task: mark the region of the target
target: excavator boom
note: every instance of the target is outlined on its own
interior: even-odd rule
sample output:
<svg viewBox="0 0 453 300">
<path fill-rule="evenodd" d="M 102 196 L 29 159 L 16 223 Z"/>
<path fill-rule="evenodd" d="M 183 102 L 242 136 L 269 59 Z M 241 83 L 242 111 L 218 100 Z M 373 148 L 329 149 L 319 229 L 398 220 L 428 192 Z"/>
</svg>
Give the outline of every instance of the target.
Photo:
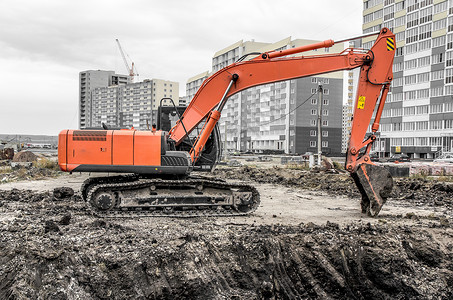
<svg viewBox="0 0 453 300">
<path fill-rule="evenodd" d="M 207 139 L 220 117 L 221 110 L 227 98 L 241 91 L 254 86 L 342 70 L 348 70 L 360 67 L 360 75 L 354 109 L 354 116 L 347 154 L 345 167 L 350 172 L 362 194 L 362 209 L 371 216 L 377 215 L 390 192 L 394 181 L 387 170 L 372 163 L 369 157 L 371 146 L 375 139 L 374 133 L 378 130 L 380 119 L 390 84 L 393 78 L 392 67 L 395 50 L 395 35 L 384 27 L 380 32 L 373 47 L 369 50 L 357 49 L 349 49 L 337 54 L 310 56 L 286 57 L 290 55 L 319 48 L 330 47 L 336 43 L 331 40 L 290 49 L 265 53 L 251 60 L 234 63 L 220 70 L 204 81 L 180 120 L 170 132 L 169 138 L 173 140 L 178 144 L 205 118 L 206 122 L 193 147 L 191 154 L 192 161 L 196 161 L 202 151 Z M 366 138 L 366 134 L 375 110 L 376 112 L 374 122 L 371 127 L 373 133 Z M 365 153 L 360 152 L 361 148 L 365 148 Z"/>
</svg>

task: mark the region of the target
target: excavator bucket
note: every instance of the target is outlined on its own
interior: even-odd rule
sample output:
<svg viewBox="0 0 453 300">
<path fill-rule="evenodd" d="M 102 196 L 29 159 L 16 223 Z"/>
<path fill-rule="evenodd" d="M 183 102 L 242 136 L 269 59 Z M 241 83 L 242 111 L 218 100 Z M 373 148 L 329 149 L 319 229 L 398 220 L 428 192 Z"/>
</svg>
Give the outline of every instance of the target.
<svg viewBox="0 0 453 300">
<path fill-rule="evenodd" d="M 389 171 L 383 167 L 366 163 L 359 165 L 359 166 L 356 172 L 351 173 L 352 176 L 362 196 L 361 206 L 362 208 L 362 212 L 370 216 L 374 217 L 378 215 L 383 205 L 391 193 L 393 186 L 393 180 Z"/>
</svg>

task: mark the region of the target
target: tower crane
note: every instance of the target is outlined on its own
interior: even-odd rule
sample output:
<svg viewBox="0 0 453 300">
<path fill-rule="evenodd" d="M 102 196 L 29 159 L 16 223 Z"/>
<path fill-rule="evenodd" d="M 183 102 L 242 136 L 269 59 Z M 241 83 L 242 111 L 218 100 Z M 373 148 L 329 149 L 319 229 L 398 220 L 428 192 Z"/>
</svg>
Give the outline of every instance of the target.
<svg viewBox="0 0 453 300">
<path fill-rule="evenodd" d="M 131 66 L 130 68 L 126 58 L 126 57 L 120 43 L 118 39 L 116 39 L 117 44 L 119 48 L 121 54 L 126 67 L 129 73 L 130 79 L 131 77 L 131 82 L 134 82 L 134 76 L 139 76 L 139 74 L 135 72 L 137 71 L 134 65 L 134 62 L 131 62 Z"/>
</svg>

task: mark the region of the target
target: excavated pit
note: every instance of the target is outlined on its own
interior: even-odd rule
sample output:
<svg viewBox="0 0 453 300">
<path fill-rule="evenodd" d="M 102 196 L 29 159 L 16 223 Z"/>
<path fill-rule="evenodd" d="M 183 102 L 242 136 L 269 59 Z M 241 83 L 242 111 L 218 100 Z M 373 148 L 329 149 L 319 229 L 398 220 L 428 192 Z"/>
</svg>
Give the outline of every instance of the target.
<svg viewBox="0 0 453 300">
<path fill-rule="evenodd" d="M 269 223 L 256 217 L 175 219 L 163 218 L 146 218 L 100 219 L 91 215 L 77 193 L 73 195 L 69 189 L 58 189 L 53 192 L 36 192 L 12 189 L 0 192 L 0 299 L 451 299 L 453 295 L 453 236 L 451 212 L 452 200 L 450 183 L 422 180 L 397 180 L 391 203 L 403 207 L 421 207 L 442 213 L 423 217 L 414 214 L 388 216 L 384 218 L 367 218 L 317 224 L 304 222 L 296 224 Z M 358 201 L 353 181 L 348 176 L 277 169 L 262 170 L 244 168 L 235 170 L 219 170 L 214 176 L 234 179 L 275 180 L 281 186 L 298 186 L 303 182 L 306 189 L 321 189 L 332 194 L 353 196 L 352 201 Z"/>
</svg>

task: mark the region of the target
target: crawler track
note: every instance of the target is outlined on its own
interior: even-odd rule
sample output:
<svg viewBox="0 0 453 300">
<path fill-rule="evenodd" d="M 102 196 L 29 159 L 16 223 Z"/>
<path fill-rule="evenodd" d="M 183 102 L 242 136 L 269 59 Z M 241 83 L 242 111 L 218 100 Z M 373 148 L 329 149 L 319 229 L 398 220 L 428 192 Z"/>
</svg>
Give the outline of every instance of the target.
<svg viewBox="0 0 453 300">
<path fill-rule="evenodd" d="M 221 181 L 199 178 L 193 178 L 181 180 L 148 179 L 133 175 L 91 178 L 82 184 L 82 195 L 94 215 L 105 217 L 123 217 L 144 216 L 185 218 L 202 216 L 206 217 L 247 215 L 256 210 L 260 202 L 258 191 L 252 186 L 244 184 L 231 184 Z"/>
</svg>

